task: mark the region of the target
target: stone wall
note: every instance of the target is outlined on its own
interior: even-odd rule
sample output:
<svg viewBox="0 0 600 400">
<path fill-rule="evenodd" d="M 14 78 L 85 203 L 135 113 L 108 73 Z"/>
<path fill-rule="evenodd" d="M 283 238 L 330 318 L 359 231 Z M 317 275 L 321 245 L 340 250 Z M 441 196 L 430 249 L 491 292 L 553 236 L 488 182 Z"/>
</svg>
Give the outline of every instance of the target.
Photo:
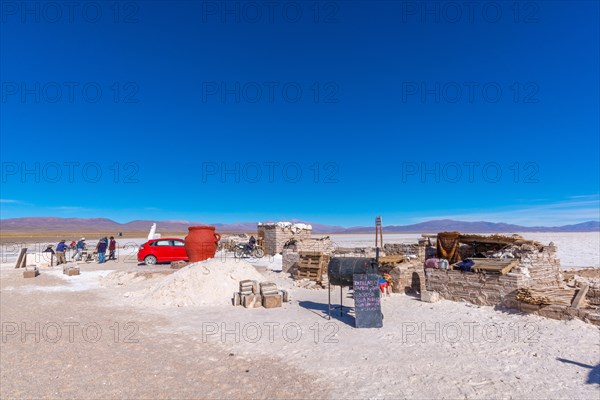
<svg viewBox="0 0 600 400">
<path fill-rule="evenodd" d="M 530 313 L 553 319 L 562 320 L 568 320 L 578 318 L 585 322 L 600 326 L 600 311 L 596 309 L 590 309 L 574 308 L 562 305 L 535 305 L 517 302 L 512 308 L 518 309 L 520 311 L 526 313 Z"/>
<path fill-rule="evenodd" d="M 317 252 L 329 255 L 333 254 L 335 249 L 334 244 L 331 239 L 327 236 L 322 238 L 308 238 L 300 239 L 294 238 L 289 241 L 284 247 L 286 250 L 289 249 L 293 251 L 300 252 Z"/>
<path fill-rule="evenodd" d="M 418 255 L 418 250 L 419 244 L 392 243 L 385 243 L 383 249 L 386 255 Z"/>
<path fill-rule="evenodd" d="M 524 244 L 521 248 L 520 261 L 518 268 L 524 275 L 530 277 L 529 286 L 534 287 L 559 287 L 563 286 L 563 282 L 562 275 L 560 271 L 560 261 L 556 255 L 556 246 L 544 246 L 541 251 L 536 248 L 527 249 Z"/>
<path fill-rule="evenodd" d="M 520 287 L 523 287 L 526 279 L 522 274 L 513 273 L 509 273 L 505 275 L 497 275 L 437 269 L 427 269 L 425 273 L 426 277 L 426 287 L 428 291 L 434 291 L 438 292 L 441 298 L 454 301 L 466 301 L 474 304 L 491 306 L 495 305 L 502 304 L 506 298 Z"/>
<path fill-rule="evenodd" d="M 587 295 L 586 293 L 586 298 L 590 305 L 599 306 L 600 306 L 600 284 L 596 284 L 594 285 L 590 285 L 588 291 Z"/>
<path fill-rule="evenodd" d="M 259 237 L 262 237 L 264 241 L 264 250 L 266 255 L 274 255 L 282 252 L 285 244 L 292 239 L 302 240 L 303 239 L 309 239 L 312 233 L 312 229 L 295 229 L 293 225 L 285 226 L 278 224 L 262 224 L 258 226 L 258 231 Z"/>
<path fill-rule="evenodd" d="M 292 249 L 284 249 L 282 252 L 282 273 L 294 273 L 294 269 L 296 266 L 296 264 L 299 260 L 299 253 Z"/>
<path fill-rule="evenodd" d="M 419 265 L 407 264 L 409 265 L 396 266 L 389 270 L 384 267 L 381 267 L 380 272 L 384 272 L 389 273 L 392 278 L 392 291 L 395 293 L 418 294 L 425 290 L 426 280 L 424 269 Z"/>
</svg>

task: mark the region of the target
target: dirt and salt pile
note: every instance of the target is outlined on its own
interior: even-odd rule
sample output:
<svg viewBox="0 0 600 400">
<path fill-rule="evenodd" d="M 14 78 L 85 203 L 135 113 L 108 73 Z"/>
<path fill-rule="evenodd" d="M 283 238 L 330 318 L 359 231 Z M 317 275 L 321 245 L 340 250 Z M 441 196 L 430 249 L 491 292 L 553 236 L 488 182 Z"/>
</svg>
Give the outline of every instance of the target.
<svg viewBox="0 0 600 400">
<path fill-rule="evenodd" d="M 167 306 L 176 307 L 214 305 L 224 305 L 231 304 L 231 299 L 234 292 L 239 290 L 239 281 L 248 279 L 260 281 L 265 279 L 249 262 L 241 260 L 219 258 L 191 264 L 170 275 L 160 279 L 151 287 L 140 292 L 138 298 L 141 304 L 151 306 Z"/>
</svg>

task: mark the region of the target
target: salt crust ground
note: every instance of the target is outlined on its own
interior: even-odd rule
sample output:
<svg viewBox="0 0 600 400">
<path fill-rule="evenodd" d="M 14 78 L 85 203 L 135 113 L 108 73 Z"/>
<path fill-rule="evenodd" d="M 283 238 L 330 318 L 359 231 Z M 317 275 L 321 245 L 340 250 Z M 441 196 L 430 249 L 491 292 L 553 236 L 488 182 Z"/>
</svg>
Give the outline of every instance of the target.
<svg viewBox="0 0 600 400">
<path fill-rule="evenodd" d="M 21 271 L 5 268 L 1 271 L 0 311 L 4 335 L 14 325 L 31 329 L 37 321 L 46 330 L 38 344 L 32 334 L 22 338 L 20 334 L 5 336 L 0 349 L 1 398 L 271 398 L 537 398 L 571 398 L 598 399 L 600 395 L 600 332 L 597 327 L 578 321 L 558 321 L 454 302 L 424 303 L 403 294 L 383 298 L 384 327 L 378 330 L 353 328 L 353 312 L 345 308 L 342 318 L 336 308 L 331 320 L 327 319 L 327 291 L 297 288 L 281 273 L 263 271 L 263 278 L 291 291 L 292 301 L 279 309 L 247 309 L 221 304 L 158 304 L 142 302 L 133 293 L 147 293 L 174 285 L 176 275 L 165 266 L 145 267 L 133 263 L 113 262 L 101 265 L 83 263 L 81 276 L 65 277 L 58 269 L 44 270 L 36 279 L 22 279 Z M 97 342 L 85 341 L 81 328 L 92 323 L 102 327 L 102 336 Z M 53 324 L 61 325 L 63 335 L 57 342 L 50 342 Z M 67 322 L 78 323 L 73 343 L 68 338 Z M 217 262 L 212 268 L 212 279 L 221 275 Z M 334 291 L 331 298 L 335 306 L 339 304 L 340 292 Z M 352 307 L 352 300 L 344 290 L 343 303 Z"/>
</svg>

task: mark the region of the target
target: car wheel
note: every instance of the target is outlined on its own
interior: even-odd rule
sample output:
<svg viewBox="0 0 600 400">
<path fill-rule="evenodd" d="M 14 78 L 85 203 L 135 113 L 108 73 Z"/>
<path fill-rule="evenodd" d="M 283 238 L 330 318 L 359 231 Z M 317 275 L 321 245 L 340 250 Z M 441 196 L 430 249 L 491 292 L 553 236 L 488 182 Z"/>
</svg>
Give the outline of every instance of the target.
<svg viewBox="0 0 600 400">
<path fill-rule="evenodd" d="M 149 265 L 153 265 L 157 263 L 157 259 L 156 257 L 152 255 L 149 255 L 144 258 L 144 260 L 145 264 Z"/>
</svg>

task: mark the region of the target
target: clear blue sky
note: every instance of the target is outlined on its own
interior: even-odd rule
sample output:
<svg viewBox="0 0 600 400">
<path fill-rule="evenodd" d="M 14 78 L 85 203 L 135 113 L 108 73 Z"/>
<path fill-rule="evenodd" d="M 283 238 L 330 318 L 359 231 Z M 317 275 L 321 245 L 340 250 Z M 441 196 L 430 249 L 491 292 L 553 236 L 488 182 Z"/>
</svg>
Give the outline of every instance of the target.
<svg viewBox="0 0 600 400">
<path fill-rule="evenodd" d="M 111 218 L 121 222 L 136 219 L 173 219 L 216 222 L 298 219 L 349 226 L 372 224 L 375 215 L 383 215 L 384 224 L 406 224 L 439 217 L 550 225 L 599 220 L 600 167 L 599 118 L 599 3 L 595 1 L 479 2 L 417 2 L 395 1 L 281 2 L 271 8 L 263 2 L 224 2 L 100 1 L 69 7 L 62 2 L 0 2 L 1 144 L 2 178 L 1 217 L 47 216 Z"/>
</svg>

